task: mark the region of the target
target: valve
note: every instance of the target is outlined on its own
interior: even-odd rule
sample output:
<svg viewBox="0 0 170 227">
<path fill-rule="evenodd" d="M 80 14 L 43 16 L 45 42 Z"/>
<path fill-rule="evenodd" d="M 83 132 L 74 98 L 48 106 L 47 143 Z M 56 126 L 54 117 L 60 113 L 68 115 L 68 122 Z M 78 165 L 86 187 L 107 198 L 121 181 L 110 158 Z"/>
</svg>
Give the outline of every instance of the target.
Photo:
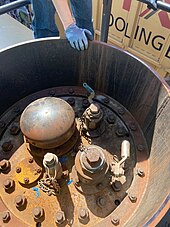
<svg viewBox="0 0 170 227">
<path fill-rule="evenodd" d="M 130 142 L 126 140 L 124 140 L 121 145 L 121 157 L 122 159 L 118 162 L 116 162 L 114 167 L 113 171 L 112 171 L 115 178 L 116 178 L 120 177 L 124 175 L 124 171 L 122 167 L 122 166 L 125 162 L 127 158 L 128 159 L 130 156 Z"/>
</svg>

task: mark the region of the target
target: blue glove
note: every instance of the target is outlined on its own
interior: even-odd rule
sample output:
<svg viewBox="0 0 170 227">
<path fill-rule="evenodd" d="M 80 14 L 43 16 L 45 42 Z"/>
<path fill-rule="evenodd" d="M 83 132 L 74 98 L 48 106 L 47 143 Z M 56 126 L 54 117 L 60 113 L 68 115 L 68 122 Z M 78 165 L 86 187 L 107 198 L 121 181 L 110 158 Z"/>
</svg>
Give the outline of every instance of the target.
<svg viewBox="0 0 170 227">
<path fill-rule="evenodd" d="M 84 50 L 88 48 L 88 39 L 91 40 L 93 40 L 93 36 L 91 32 L 89 30 L 80 28 L 74 23 L 70 25 L 66 28 L 65 34 L 66 32 L 66 37 L 69 42 L 71 46 L 72 47 L 80 51 L 80 50 Z"/>
</svg>

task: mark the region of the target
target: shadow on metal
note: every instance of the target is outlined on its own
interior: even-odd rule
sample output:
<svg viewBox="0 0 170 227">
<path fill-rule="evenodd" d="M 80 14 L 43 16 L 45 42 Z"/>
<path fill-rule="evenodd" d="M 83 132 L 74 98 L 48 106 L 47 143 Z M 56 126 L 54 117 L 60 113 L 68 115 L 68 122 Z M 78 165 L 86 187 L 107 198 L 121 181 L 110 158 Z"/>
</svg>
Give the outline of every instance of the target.
<svg viewBox="0 0 170 227">
<path fill-rule="evenodd" d="M 168 209 L 169 201 L 164 207 L 156 218 L 154 215 L 168 196 L 170 187 L 170 171 L 169 173 L 170 159 L 169 151 L 170 143 L 169 136 L 170 120 L 169 116 L 170 108 L 170 89 L 165 81 L 157 76 L 150 68 L 137 58 L 121 50 L 107 44 L 96 42 L 91 42 L 88 49 L 83 52 L 79 52 L 69 47 L 69 45 L 66 40 L 53 39 L 49 38 L 25 43 L 13 47 L 0 52 L 0 113 L 1 115 L 12 105 L 19 100 L 35 92 L 52 87 L 61 86 L 82 86 L 83 82 L 88 83 L 93 89 L 107 94 L 125 106 L 135 118 L 138 122 L 143 132 L 148 144 L 149 150 L 149 159 L 150 163 L 148 184 L 142 201 L 139 205 L 135 212 L 127 221 L 126 226 L 141 226 L 153 217 L 150 224 L 157 224 Z"/>
</svg>

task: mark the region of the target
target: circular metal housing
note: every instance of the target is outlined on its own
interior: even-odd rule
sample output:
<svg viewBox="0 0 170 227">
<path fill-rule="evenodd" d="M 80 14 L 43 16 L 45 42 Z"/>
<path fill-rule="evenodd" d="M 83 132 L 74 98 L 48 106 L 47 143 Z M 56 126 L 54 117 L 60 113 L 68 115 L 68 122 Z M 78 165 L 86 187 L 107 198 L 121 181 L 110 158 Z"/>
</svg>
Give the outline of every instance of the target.
<svg viewBox="0 0 170 227">
<path fill-rule="evenodd" d="M 28 141 L 28 142 L 37 147 L 47 149 L 58 147 L 68 141 L 73 134 L 75 130 L 75 115 L 73 110 L 71 106 L 65 101 L 59 98 L 51 97 L 44 97 L 46 98 L 41 98 L 35 101 L 28 105 L 21 115 L 20 124 L 21 130 Z"/>
</svg>

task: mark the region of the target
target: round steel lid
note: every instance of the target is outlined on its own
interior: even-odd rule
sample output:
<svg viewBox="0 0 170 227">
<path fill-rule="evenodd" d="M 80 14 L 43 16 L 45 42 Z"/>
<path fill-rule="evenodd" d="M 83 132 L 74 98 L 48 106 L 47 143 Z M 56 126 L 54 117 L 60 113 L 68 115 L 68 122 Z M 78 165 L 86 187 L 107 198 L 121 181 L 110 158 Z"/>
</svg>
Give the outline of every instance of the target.
<svg viewBox="0 0 170 227">
<path fill-rule="evenodd" d="M 23 133 L 28 141 L 33 145 L 40 148 L 48 149 L 57 147 L 63 144 L 70 139 L 74 132 L 75 128 L 75 115 L 74 111 L 70 105 L 65 101 L 59 98 L 51 97 L 47 97 L 38 99 L 27 106 L 23 112 L 20 119 L 20 125 L 22 133 Z"/>
</svg>

